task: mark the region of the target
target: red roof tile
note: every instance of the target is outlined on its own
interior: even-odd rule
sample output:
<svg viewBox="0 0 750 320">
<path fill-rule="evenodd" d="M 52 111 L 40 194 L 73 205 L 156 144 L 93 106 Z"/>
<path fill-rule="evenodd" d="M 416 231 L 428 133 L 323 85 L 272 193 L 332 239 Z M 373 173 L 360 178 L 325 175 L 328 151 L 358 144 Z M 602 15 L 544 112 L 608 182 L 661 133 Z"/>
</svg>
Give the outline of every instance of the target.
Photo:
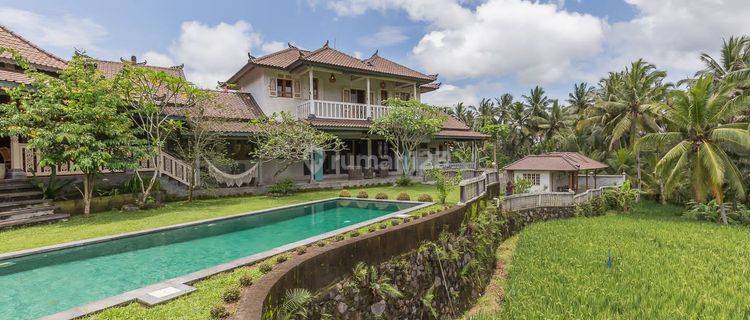
<svg viewBox="0 0 750 320">
<path fill-rule="evenodd" d="M 250 93 L 245 93 L 233 91 L 220 91 L 208 90 L 213 94 L 213 98 L 205 104 L 206 112 L 206 116 L 212 118 L 223 121 L 231 121 L 242 122 L 242 120 L 248 121 L 263 116 L 263 113 L 255 100 Z M 183 115 L 186 109 L 178 107 L 165 108 L 165 112 L 171 115 L 178 116 Z"/>
<path fill-rule="evenodd" d="M 539 155 L 530 155 L 510 164 L 503 169 L 508 170 L 532 170 L 555 171 L 575 171 L 584 170 L 603 169 L 608 167 L 607 165 L 575 152 L 552 152 Z"/>
<path fill-rule="evenodd" d="M 125 63 L 129 63 L 131 62 L 115 61 L 111 61 L 94 59 L 94 61 L 97 65 L 97 68 L 107 77 L 114 77 L 123 67 Z M 139 64 L 141 66 L 159 71 L 163 71 L 173 76 L 179 77 L 185 79 L 185 77 L 182 66 L 168 67 L 153 66 L 144 64 Z"/>
<path fill-rule="evenodd" d="M 246 66 L 233 75 L 226 83 L 234 83 L 246 72 L 251 68 L 247 67 L 253 65 L 290 70 L 301 64 L 313 64 L 346 69 L 367 73 L 371 73 L 395 76 L 417 80 L 422 83 L 428 83 L 436 80 L 438 75 L 427 75 L 381 57 L 376 54 L 367 59 L 362 60 L 330 47 L 327 42 L 323 47 L 313 51 L 302 50 L 291 45 L 286 49 L 257 58 L 251 56 Z M 430 91 L 431 87 L 425 87 L 424 92 Z"/>
<path fill-rule="evenodd" d="M 257 132 L 256 127 L 251 126 L 249 122 L 233 121 L 215 121 L 208 124 L 213 131 L 227 133 L 238 133 L 240 134 Z"/>
<path fill-rule="evenodd" d="M 31 84 L 31 79 L 22 72 L 13 71 L 0 69 L 0 81 L 12 82 L 20 84 Z"/>
<path fill-rule="evenodd" d="M 42 49 L 4 26 L 0 25 L 0 47 L 9 48 L 14 49 L 30 63 L 34 65 L 35 67 L 49 71 L 54 71 L 65 68 L 66 64 L 66 61 Z M 7 53 L 3 53 L 0 57 L 0 60 L 7 62 L 14 63 L 11 55 Z"/>
</svg>

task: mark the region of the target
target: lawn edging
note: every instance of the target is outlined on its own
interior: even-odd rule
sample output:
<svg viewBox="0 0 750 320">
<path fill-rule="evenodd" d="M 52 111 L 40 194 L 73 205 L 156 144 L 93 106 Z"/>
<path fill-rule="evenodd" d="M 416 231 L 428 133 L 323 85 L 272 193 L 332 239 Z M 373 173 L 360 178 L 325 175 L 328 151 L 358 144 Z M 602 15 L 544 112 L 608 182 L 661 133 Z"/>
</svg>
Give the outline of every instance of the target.
<svg viewBox="0 0 750 320">
<path fill-rule="evenodd" d="M 497 196 L 500 189 L 499 183 L 488 186 L 488 192 L 483 196 L 461 206 L 455 206 L 435 214 L 390 228 L 334 243 L 289 260 L 278 265 L 258 282 L 243 292 L 235 319 L 261 319 L 265 311 L 281 302 L 286 291 L 295 288 L 302 288 L 314 292 L 342 279 L 349 274 L 356 263 L 378 264 L 391 258 L 416 249 L 424 241 L 432 241 L 437 239 L 443 230 L 454 232 L 461 226 L 468 211 L 477 209 L 479 202 Z"/>
</svg>

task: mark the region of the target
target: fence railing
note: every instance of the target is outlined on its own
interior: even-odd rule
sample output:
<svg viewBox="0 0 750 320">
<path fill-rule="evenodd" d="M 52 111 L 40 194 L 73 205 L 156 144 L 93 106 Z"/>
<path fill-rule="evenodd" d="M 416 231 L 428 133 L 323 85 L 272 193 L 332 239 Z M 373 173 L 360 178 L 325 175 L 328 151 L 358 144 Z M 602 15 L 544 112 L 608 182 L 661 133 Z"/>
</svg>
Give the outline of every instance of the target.
<svg viewBox="0 0 750 320">
<path fill-rule="evenodd" d="M 544 207 L 571 207 L 577 204 L 586 202 L 596 197 L 600 196 L 608 189 L 617 188 L 614 186 L 604 186 L 596 189 L 592 189 L 582 193 L 578 194 L 571 192 L 556 192 L 534 193 L 530 193 L 506 196 L 503 203 L 503 210 L 510 211 L 514 211 L 537 208 Z"/>
<path fill-rule="evenodd" d="M 461 170 L 463 180 L 459 184 L 459 204 L 464 204 L 484 195 L 487 191 L 488 186 L 495 184 L 500 182 L 500 176 L 497 172 L 493 171 L 467 170 Z"/>
<path fill-rule="evenodd" d="M 163 151 L 160 155 L 153 159 L 148 159 L 140 162 L 139 171 L 153 171 L 158 167 L 163 174 L 185 185 L 189 185 L 189 177 L 191 170 L 191 166 L 179 159 Z M 22 156 L 23 169 L 27 176 L 31 177 L 33 176 L 42 177 L 51 176 L 53 169 L 49 166 L 40 165 L 41 155 L 30 148 L 25 144 L 20 145 Z M 61 176 L 70 175 L 81 175 L 84 173 L 79 170 L 75 170 L 72 162 L 56 165 L 56 174 Z M 107 170 L 102 170 L 101 173 L 110 173 L 113 171 Z"/>
</svg>

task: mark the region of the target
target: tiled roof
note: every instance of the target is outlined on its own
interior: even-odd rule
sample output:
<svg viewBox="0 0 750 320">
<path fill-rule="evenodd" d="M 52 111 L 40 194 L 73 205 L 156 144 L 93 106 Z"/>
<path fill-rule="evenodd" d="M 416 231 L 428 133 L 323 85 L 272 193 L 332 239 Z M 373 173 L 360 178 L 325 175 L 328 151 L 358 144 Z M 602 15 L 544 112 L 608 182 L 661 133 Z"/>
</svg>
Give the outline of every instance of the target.
<svg viewBox="0 0 750 320">
<path fill-rule="evenodd" d="M 300 49 L 291 45 L 286 49 L 257 58 L 250 57 L 248 64 L 230 78 L 226 83 L 234 83 L 249 69 L 248 66 L 253 65 L 290 70 L 301 64 L 313 64 L 346 69 L 362 72 L 395 76 L 417 80 L 422 83 L 428 83 L 436 80 L 438 75 L 427 75 L 381 57 L 376 53 L 370 58 L 362 60 L 330 47 L 327 42 L 320 48 L 313 51 L 308 51 Z M 429 86 L 426 92 L 431 91 Z"/>
<path fill-rule="evenodd" d="M 205 106 L 206 117 L 212 118 L 218 121 L 228 121 L 242 123 L 263 116 L 263 113 L 255 100 L 250 93 L 245 93 L 233 91 L 218 91 L 210 90 L 214 98 L 207 102 Z M 183 115 L 186 109 L 178 107 L 165 108 L 165 112 L 170 115 L 179 116 Z"/>
<path fill-rule="evenodd" d="M 94 59 L 98 69 L 107 77 L 114 77 L 123 67 L 125 63 L 129 63 L 131 62 L 117 61 L 110 61 Z M 179 77 L 185 79 L 185 77 L 182 66 L 169 67 L 165 67 L 153 66 L 145 64 L 140 64 L 141 66 L 160 71 L 164 71 L 169 74 L 173 76 Z"/>
<path fill-rule="evenodd" d="M 508 170 L 533 170 L 556 171 L 575 171 L 584 170 L 603 169 L 608 167 L 607 165 L 575 152 L 552 152 L 539 155 L 530 155 L 510 164 L 503 169 Z"/>
<path fill-rule="evenodd" d="M 6 70 L 0 69 L 0 81 L 11 82 L 21 84 L 31 84 L 31 79 L 23 73 L 21 72 Z"/>
<path fill-rule="evenodd" d="M 0 47 L 9 48 L 14 49 L 30 63 L 40 69 L 44 69 L 48 71 L 54 71 L 65 68 L 66 64 L 66 61 L 44 50 L 0 24 Z M 0 56 L 0 60 L 13 63 L 12 57 L 9 53 L 4 53 Z"/>
<path fill-rule="evenodd" d="M 420 93 L 425 93 L 434 91 L 440 88 L 441 84 L 442 83 L 427 83 L 429 84 L 424 84 L 420 86 Z"/>
<path fill-rule="evenodd" d="M 245 122 L 237 121 L 216 121 L 212 122 L 209 122 L 208 126 L 214 131 L 218 132 L 229 133 L 252 133 L 257 131 L 255 127 L 250 125 L 250 123 L 246 121 Z"/>
<path fill-rule="evenodd" d="M 459 138 L 476 140 L 480 140 L 488 138 L 490 136 L 475 131 L 469 130 L 450 130 L 444 129 L 437 133 L 436 136 L 442 138 Z"/>
</svg>

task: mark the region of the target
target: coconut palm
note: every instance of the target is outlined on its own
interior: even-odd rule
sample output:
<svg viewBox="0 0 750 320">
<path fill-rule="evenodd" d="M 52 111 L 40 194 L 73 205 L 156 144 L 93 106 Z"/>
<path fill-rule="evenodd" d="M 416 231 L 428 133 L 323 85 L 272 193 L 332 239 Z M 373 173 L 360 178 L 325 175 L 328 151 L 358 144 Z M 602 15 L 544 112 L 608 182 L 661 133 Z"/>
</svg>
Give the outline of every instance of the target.
<svg viewBox="0 0 750 320">
<path fill-rule="evenodd" d="M 627 174 L 631 174 L 634 167 L 633 154 L 629 149 L 624 148 L 620 148 L 610 155 L 606 160 L 607 165 L 613 170 L 615 174 L 625 173 Z"/>
<path fill-rule="evenodd" d="M 701 61 L 706 65 L 705 69 L 698 72 L 695 77 L 709 74 L 713 76 L 715 80 L 719 81 L 729 74 L 733 72 L 745 69 L 750 67 L 750 38 L 744 36 L 740 37 L 730 37 L 729 40 L 724 39 L 721 51 L 719 61 L 706 53 L 702 53 L 700 57 Z"/>
<path fill-rule="evenodd" d="M 595 102 L 595 92 L 594 88 L 590 86 L 587 83 L 583 82 L 582 83 L 574 84 L 573 92 L 569 93 L 569 97 L 567 100 L 571 113 L 577 115 L 578 119 L 580 120 L 584 117 L 586 110 L 593 106 Z"/>
<path fill-rule="evenodd" d="M 560 132 L 565 128 L 570 127 L 574 121 L 573 119 L 573 115 L 571 114 L 559 104 L 557 100 L 552 100 L 552 106 L 549 111 L 541 116 L 534 117 L 534 122 L 538 124 L 539 128 L 545 139 L 549 140 L 556 134 Z"/>
<path fill-rule="evenodd" d="M 689 178 L 695 201 L 705 202 L 709 192 L 721 208 L 721 222 L 727 223 L 726 210 L 724 206 L 724 191 L 725 187 L 732 191 L 738 198 L 743 199 L 745 194 L 741 173 L 728 154 L 739 152 L 747 152 L 750 148 L 750 134 L 745 123 L 724 124 L 746 109 L 750 101 L 747 95 L 736 96 L 728 94 L 733 89 L 729 86 L 721 86 L 716 84 L 712 75 L 704 75 L 692 83 L 687 91 L 676 91 L 669 93 L 668 104 L 661 104 L 660 108 L 666 113 L 666 118 L 669 122 L 669 131 L 647 134 L 640 140 L 638 149 L 660 145 L 668 146 L 669 150 L 664 154 L 657 164 L 657 171 L 665 170 L 666 179 L 665 186 L 668 191 L 673 190 L 680 177 L 686 174 Z"/>
<path fill-rule="evenodd" d="M 547 97 L 543 88 L 537 86 L 531 90 L 528 96 L 527 95 L 523 95 L 525 102 L 527 108 L 530 109 L 532 116 L 541 116 L 545 113 L 550 102 L 549 98 Z"/>
<path fill-rule="evenodd" d="M 453 108 L 448 111 L 448 115 L 449 114 L 454 116 L 469 126 L 473 125 L 474 118 L 474 114 L 470 109 L 465 106 L 463 102 L 458 102 Z"/>
<path fill-rule="evenodd" d="M 474 115 L 475 113 L 474 125 L 475 130 L 479 130 L 485 126 L 496 122 L 498 117 L 497 116 L 497 109 L 494 103 L 490 99 L 484 98 L 479 103 L 478 107 L 472 106 L 469 108 Z"/>
<path fill-rule="evenodd" d="M 657 122 L 659 115 L 654 105 L 662 100 L 669 86 L 663 83 L 666 72 L 657 70 L 654 65 L 639 59 L 620 73 L 610 73 L 610 78 L 602 81 L 602 95 L 596 102 L 596 106 L 587 119 L 579 122 L 579 127 L 593 124 L 597 124 L 604 127 L 610 138 L 609 149 L 613 150 L 627 144 L 632 147 L 641 135 L 646 132 L 660 131 L 660 127 Z M 636 187 L 640 187 L 641 175 L 641 165 L 640 152 L 636 151 Z"/>
<path fill-rule="evenodd" d="M 495 101 L 497 108 L 498 123 L 505 124 L 509 122 L 510 110 L 514 102 L 514 98 L 511 94 L 505 93 L 499 98 L 495 98 Z"/>
</svg>

